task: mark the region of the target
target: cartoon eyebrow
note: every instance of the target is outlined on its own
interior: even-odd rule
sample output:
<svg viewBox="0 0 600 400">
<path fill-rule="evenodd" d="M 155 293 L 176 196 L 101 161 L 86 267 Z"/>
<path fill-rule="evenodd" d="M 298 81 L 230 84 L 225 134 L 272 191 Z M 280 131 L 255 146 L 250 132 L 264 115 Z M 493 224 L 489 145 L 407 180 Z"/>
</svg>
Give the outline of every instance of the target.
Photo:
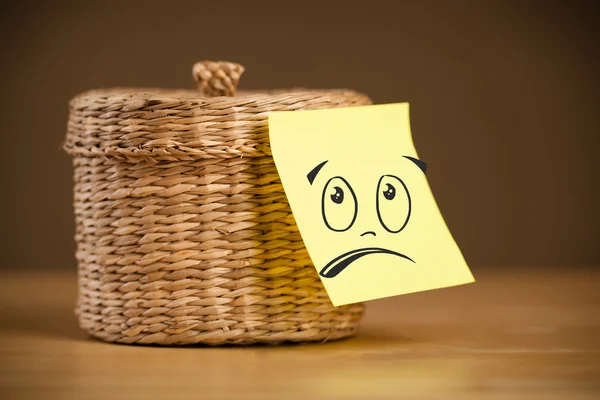
<svg viewBox="0 0 600 400">
<path fill-rule="evenodd" d="M 421 169 L 423 173 L 426 173 L 427 165 L 425 162 L 415 158 L 408 156 L 402 156 L 407 159 L 408 159 L 414 163 L 415 164 Z"/>
<path fill-rule="evenodd" d="M 307 178 L 311 186 L 318 173 L 321 169 L 328 161 L 329 160 L 326 160 L 318 165 L 314 168 L 307 174 Z"/>
</svg>

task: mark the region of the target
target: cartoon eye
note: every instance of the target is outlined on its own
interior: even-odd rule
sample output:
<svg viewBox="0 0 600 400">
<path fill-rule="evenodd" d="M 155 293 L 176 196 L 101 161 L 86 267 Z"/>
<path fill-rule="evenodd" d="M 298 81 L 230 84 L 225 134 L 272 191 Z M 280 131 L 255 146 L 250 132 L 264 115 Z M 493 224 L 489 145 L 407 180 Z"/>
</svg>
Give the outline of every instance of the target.
<svg viewBox="0 0 600 400">
<path fill-rule="evenodd" d="M 356 196 L 353 190 L 347 181 L 343 177 L 337 176 L 332 178 L 327 182 L 323 191 L 322 200 L 322 211 L 323 219 L 327 227 L 333 231 L 340 232 L 348 230 L 353 224 L 356 218 L 358 205 Z"/>
<path fill-rule="evenodd" d="M 411 211 L 411 199 L 407 187 L 401 179 L 392 175 L 384 175 L 379 180 L 377 188 L 377 200 L 376 198 L 377 213 L 380 223 L 388 232 L 397 233 L 404 229 L 410 217 Z"/>
</svg>

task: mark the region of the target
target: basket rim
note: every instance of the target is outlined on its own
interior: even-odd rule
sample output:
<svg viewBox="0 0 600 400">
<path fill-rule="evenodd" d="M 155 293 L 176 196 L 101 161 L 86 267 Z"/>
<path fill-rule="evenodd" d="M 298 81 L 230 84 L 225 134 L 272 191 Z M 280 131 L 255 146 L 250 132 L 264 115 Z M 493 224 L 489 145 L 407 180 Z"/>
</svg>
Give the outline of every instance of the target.
<svg viewBox="0 0 600 400">
<path fill-rule="evenodd" d="M 307 97 L 316 98 L 324 96 L 367 96 L 364 92 L 346 88 L 309 88 L 303 87 L 260 89 L 253 90 L 249 89 L 237 91 L 236 96 L 207 96 L 194 89 L 165 88 L 153 87 L 118 86 L 114 87 L 97 88 L 86 90 L 75 95 L 69 100 L 70 107 L 76 109 L 85 107 L 91 101 L 102 101 L 109 103 L 118 101 L 135 102 L 142 100 L 150 101 L 157 104 L 171 102 L 175 100 L 197 103 L 207 106 L 233 101 L 237 102 L 269 99 L 273 103 L 291 98 Z"/>
<path fill-rule="evenodd" d="M 146 87 L 115 87 L 88 90 L 73 97 L 69 103 L 70 109 L 68 127 L 63 149 L 72 156 L 101 157 L 115 157 L 120 160 L 131 162 L 209 158 L 256 157 L 272 155 L 268 138 L 268 114 L 272 112 L 310 110 L 346 107 L 372 104 L 371 99 L 365 94 L 349 89 L 313 89 L 301 88 L 254 91 L 238 91 L 235 96 L 223 96 L 207 97 L 197 90 L 185 89 L 165 89 Z"/>
</svg>

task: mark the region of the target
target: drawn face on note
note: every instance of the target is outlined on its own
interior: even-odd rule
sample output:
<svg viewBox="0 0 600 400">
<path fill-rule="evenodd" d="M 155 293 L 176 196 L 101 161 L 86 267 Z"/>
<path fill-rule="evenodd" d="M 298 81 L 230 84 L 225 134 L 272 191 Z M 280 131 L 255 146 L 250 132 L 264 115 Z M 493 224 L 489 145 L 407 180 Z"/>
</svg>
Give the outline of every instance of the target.
<svg viewBox="0 0 600 400">
<path fill-rule="evenodd" d="M 408 104 L 387 105 L 275 114 L 270 118 L 270 140 L 277 167 L 295 218 L 310 256 L 334 305 L 339 305 L 395 295 L 456 285 L 472 282 L 473 278 L 439 211 L 426 178 L 426 163 L 420 160 L 413 145 L 408 116 Z"/>
<path fill-rule="evenodd" d="M 410 192 L 403 180 L 398 176 L 391 174 L 382 174 L 376 182 L 372 182 L 373 189 L 357 196 L 350 182 L 342 176 L 335 176 L 328 179 L 324 185 L 321 198 L 321 211 L 323 222 L 328 229 L 335 232 L 345 232 L 350 231 L 344 241 L 348 243 L 356 243 L 356 247 L 334 257 L 319 271 L 320 275 L 325 278 L 334 278 L 363 257 L 379 254 L 384 254 L 415 263 L 411 257 L 395 247 L 400 246 L 400 241 L 396 241 L 393 249 L 380 246 L 386 244 L 387 240 L 381 238 L 386 235 L 397 235 L 406 227 L 410 220 L 412 208 Z M 371 219 L 356 225 L 366 230 L 361 232 L 353 228 L 358 217 L 359 199 L 369 196 L 375 197 L 375 213 L 363 212 L 360 217 Z M 324 161 L 311 170 L 306 177 L 312 186 L 318 174 L 328 161 Z M 411 161 L 425 174 L 426 168 L 426 163 L 408 156 L 403 157 Z M 357 236 L 365 239 L 356 239 Z"/>
</svg>

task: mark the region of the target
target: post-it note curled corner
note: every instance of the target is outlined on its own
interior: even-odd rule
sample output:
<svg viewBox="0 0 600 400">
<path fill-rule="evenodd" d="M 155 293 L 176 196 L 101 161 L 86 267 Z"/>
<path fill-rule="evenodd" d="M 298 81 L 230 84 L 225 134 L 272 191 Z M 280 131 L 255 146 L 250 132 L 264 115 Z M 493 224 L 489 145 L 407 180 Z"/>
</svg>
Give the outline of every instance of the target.
<svg viewBox="0 0 600 400">
<path fill-rule="evenodd" d="M 412 140 L 408 103 L 378 105 L 305 111 L 277 112 L 269 114 L 269 137 L 274 160 L 296 222 L 311 259 L 333 304 L 337 306 L 380 298 L 471 283 L 474 279 L 462 254 L 443 219 L 427 181 L 425 160 L 420 160 Z"/>
</svg>

